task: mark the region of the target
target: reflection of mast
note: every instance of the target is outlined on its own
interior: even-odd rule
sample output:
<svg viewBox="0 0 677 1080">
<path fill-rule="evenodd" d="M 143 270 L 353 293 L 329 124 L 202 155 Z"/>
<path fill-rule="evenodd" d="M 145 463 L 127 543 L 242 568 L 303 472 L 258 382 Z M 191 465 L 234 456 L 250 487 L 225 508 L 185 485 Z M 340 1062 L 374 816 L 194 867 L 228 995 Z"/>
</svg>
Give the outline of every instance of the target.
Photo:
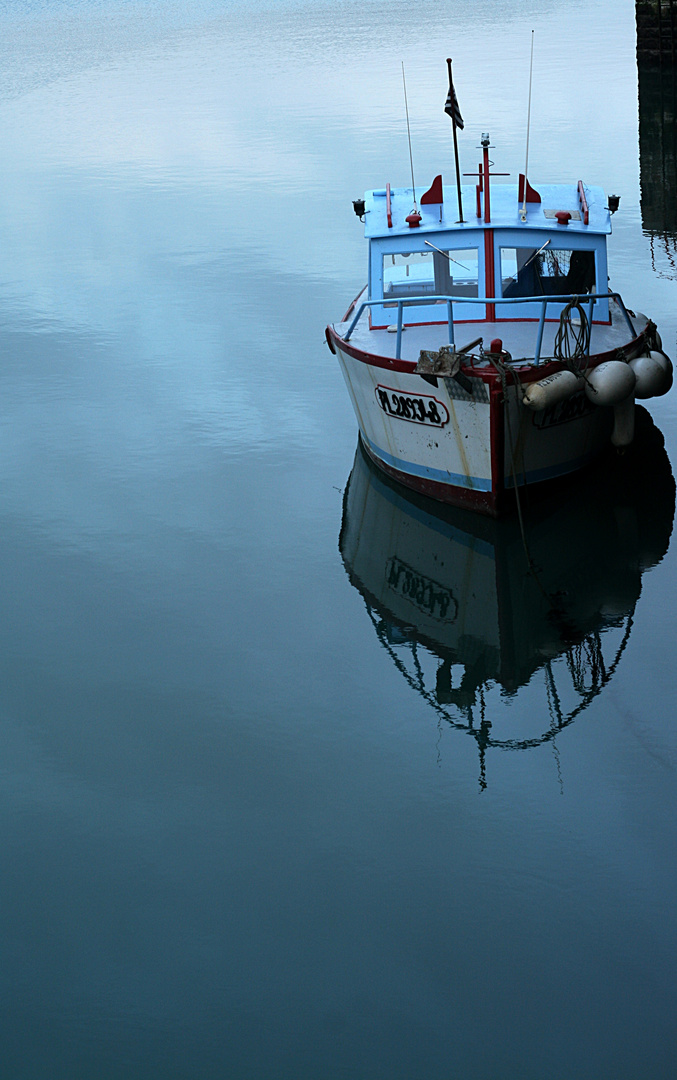
<svg viewBox="0 0 677 1080">
<path fill-rule="evenodd" d="M 603 653 L 601 634 L 594 631 L 579 644 L 565 648 L 563 655 L 570 673 L 572 686 L 578 697 L 577 704 L 568 711 L 563 709 L 551 662 L 544 663 L 546 698 L 550 722 L 547 729 L 530 738 L 500 738 L 491 736 L 492 723 L 487 719 L 485 693 L 489 681 L 470 666 L 465 668 L 458 687 L 452 688 L 452 667 L 455 659 L 450 656 L 442 657 L 436 672 L 435 690 L 428 689 L 419 655 L 420 646 L 414 637 L 409 641 L 381 618 L 366 600 L 366 608 L 378 639 L 409 686 L 452 728 L 473 737 L 479 750 L 481 790 L 486 787 L 485 757 L 487 749 L 508 750 L 529 750 L 554 741 L 557 735 L 567 727 L 591 704 L 613 677 L 629 640 L 633 622 L 634 609 L 624 620 L 623 634 L 610 664 L 606 664 Z M 410 659 L 410 669 L 396 651 L 406 643 Z M 479 700 L 479 726 L 475 721 L 474 709 Z M 585 685 L 586 671 L 589 676 L 589 685 Z"/>
<path fill-rule="evenodd" d="M 374 469 L 359 447 L 346 493 L 339 546 L 351 583 L 360 591 L 378 640 L 404 679 L 448 727 L 473 737 L 479 754 L 480 788 L 486 787 L 486 759 L 488 750 L 517 751 L 552 744 L 560 777 L 556 737 L 584 711 L 612 679 L 629 640 L 643 572 L 665 556 L 672 527 L 676 489 L 661 437 L 645 410 L 638 408 L 638 437 L 632 457 L 616 472 L 612 463 L 578 481 L 574 489 L 561 488 L 530 510 L 527 531 L 538 569 L 538 581 L 525 568 L 518 526 L 512 518 L 500 523 L 437 504 L 406 491 Z M 543 669 L 545 709 L 506 709 L 506 699 L 514 699 Z"/>
</svg>

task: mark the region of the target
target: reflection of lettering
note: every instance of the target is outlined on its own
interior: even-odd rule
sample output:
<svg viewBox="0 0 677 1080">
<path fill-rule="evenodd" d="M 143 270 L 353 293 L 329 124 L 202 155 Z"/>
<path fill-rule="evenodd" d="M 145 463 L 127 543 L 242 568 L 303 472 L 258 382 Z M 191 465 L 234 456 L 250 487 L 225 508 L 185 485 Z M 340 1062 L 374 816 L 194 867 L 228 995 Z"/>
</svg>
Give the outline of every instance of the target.
<svg viewBox="0 0 677 1080">
<path fill-rule="evenodd" d="M 386 581 L 391 589 L 412 602 L 429 617 L 452 623 L 456 619 L 458 611 L 458 603 L 450 590 L 431 579 L 415 571 L 396 556 L 392 556 L 386 565 Z"/>
<path fill-rule="evenodd" d="M 380 407 L 387 415 L 417 423 L 438 427 L 444 426 L 449 421 L 449 414 L 444 404 L 433 397 L 428 395 L 417 396 L 406 394 L 378 385 L 376 389 L 376 396 Z"/>
<path fill-rule="evenodd" d="M 589 414 L 596 407 L 587 397 L 583 391 L 579 391 L 569 398 L 548 407 L 540 413 L 535 413 L 533 417 L 534 425 L 539 428 L 547 428 L 575 420 Z"/>
</svg>

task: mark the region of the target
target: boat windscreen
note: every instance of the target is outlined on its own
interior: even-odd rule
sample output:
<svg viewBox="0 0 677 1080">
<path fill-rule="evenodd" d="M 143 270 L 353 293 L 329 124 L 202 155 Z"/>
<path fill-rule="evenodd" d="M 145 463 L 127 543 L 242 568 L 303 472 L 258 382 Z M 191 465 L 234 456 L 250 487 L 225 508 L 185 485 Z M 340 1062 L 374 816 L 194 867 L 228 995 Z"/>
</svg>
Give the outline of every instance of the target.
<svg viewBox="0 0 677 1080">
<path fill-rule="evenodd" d="M 478 248 L 446 250 L 435 248 L 425 252 L 387 254 L 383 256 L 383 277 L 384 297 L 400 297 L 432 294 L 443 296 L 452 294 L 473 297 L 478 297 Z"/>
<path fill-rule="evenodd" d="M 502 296 L 508 297 L 574 294 L 580 295 L 593 291 L 595 286 L 595 253 L 591 250 L 574 250 L 554 248 L 550 246 L 539 252 L 537 248 L 501 248 L 501 262 Z"/>
</svg>

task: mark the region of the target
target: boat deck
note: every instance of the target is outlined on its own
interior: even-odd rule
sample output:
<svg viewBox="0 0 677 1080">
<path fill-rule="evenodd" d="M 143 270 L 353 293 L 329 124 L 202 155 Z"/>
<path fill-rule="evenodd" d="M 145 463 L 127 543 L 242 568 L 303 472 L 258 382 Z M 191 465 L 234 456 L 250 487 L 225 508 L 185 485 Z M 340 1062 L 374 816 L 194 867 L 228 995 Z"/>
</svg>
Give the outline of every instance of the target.
<svg viewBox="0 0 677 1080">
<path fill-rule="evenodd" d="M 515 363 L 533 363 L 538 327 L 538 321 L 501 320 L 492 322 L 484 321 L 460 322 L 455 324 L 455 345 L 460 349 L 479 337 L 483 338 L 483 346 L 487 351 L 493 338 L 500 338 Z M 405 326 L 402 335 L 401 360 L 417 363 L 421 350 L 433 351 L 448 343 L 448 327 L 446 321 L 435 324 Z M 611 324 L 593 324 L 590 349 L 591 355 L 598 355 L 627 345 L 632 338 L 622 311 L 614 301 L 610 301 Z M 396 357 L 396 333 L 385 329 L 369 329 L 368 318 L 365 311 L 349 339 L 349 344 L 362 352 L 391 359 Z M 541 349 L 541 363 L 553 357 L 555 338 L 560 320 L 546 321 Z M 638 314 L 631 317 L 635 331 L 634 338 L 643 332 L 648 320 L 646 316 Z M 348 331 L 354 312 L 348 321 L 333 324 L 335 331 L 341 338 Z M 363 296 L 356 303 L 356 311 Z"/>
</svg>

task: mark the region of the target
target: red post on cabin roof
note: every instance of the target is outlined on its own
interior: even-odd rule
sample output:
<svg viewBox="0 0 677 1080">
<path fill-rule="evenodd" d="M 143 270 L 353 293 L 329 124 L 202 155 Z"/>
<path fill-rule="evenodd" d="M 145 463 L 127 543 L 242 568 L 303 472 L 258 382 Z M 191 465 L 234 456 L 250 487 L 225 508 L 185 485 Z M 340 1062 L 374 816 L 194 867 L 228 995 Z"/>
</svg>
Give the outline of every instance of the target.
<svg viewBox="0 0 677 1080">
<path fill-rule="evenodd" d="M 484 220 L 487 225 L 490 221 L 490 188 L 489 171 L 490 167 L 488 149 L 488 141 L 485 145 L 483 140 L 483 160 L 484 182 Z"/>
<path fill-rule="evenodd" d="M 387 223 L 388 227 L 392 229 L 392 221 L 391 198 L 391 190 L 390 185 L 388 182 L 386 185 L 386 201 Z"/>
</svg>

